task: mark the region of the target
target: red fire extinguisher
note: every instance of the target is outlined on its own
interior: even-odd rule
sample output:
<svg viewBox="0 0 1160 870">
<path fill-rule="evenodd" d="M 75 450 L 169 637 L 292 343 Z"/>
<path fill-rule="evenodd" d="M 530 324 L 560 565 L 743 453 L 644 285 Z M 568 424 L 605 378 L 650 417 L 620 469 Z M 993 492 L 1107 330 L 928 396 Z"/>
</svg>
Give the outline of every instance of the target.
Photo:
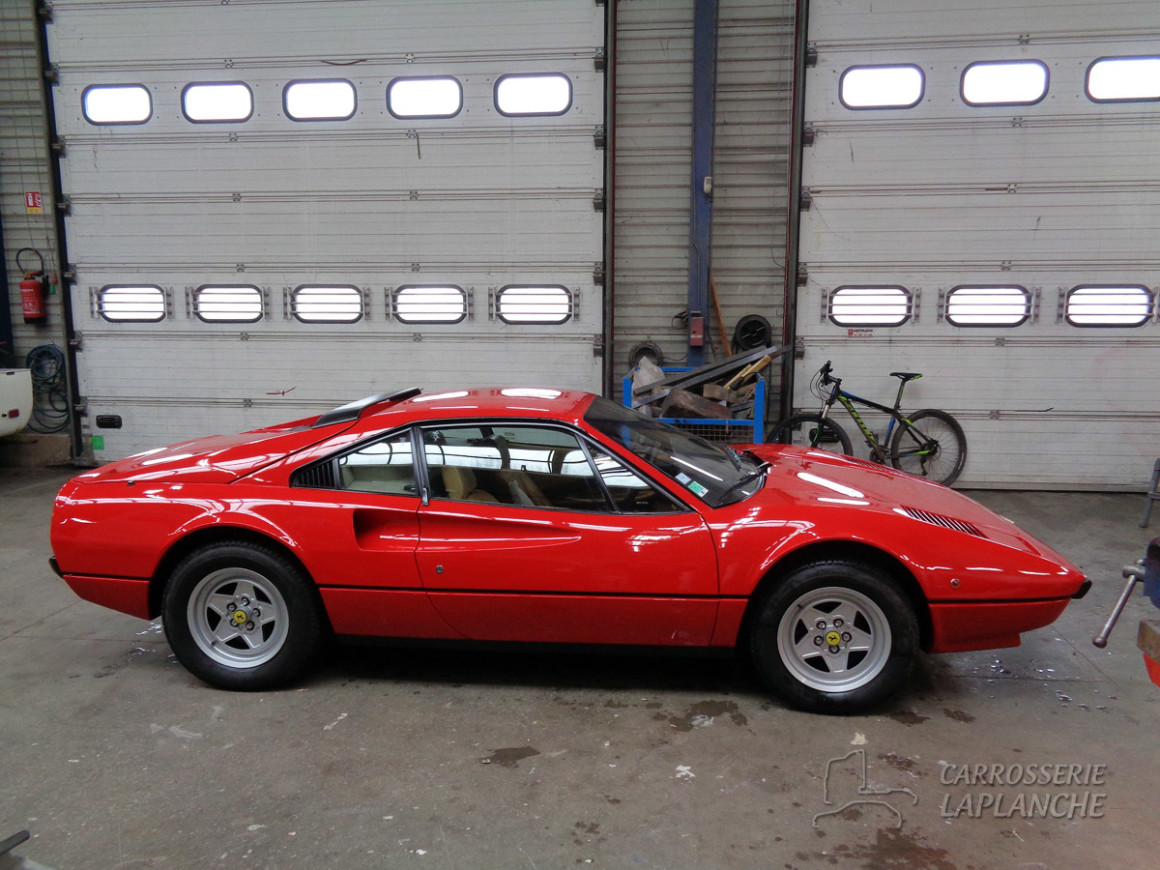
<svg viewBox="0 0 1160 870">
<path fill-rule="evenodd" d="M 47 309 L 44 280 L 44 266 L 43 257 L 35 250 L 28 247 L 17 252 L 16 259 L 17 266 L 24 274 L 24 278 L 20 283 L 20 288 L 23 318 L 26 324 L 42 325 L 47 322 Z M 20 263 L 20 256 L 26 253 L 31 253 L 36 255 L 40 263 L 39 269 L 28 271 L 23 268 Z"/>
</svg>

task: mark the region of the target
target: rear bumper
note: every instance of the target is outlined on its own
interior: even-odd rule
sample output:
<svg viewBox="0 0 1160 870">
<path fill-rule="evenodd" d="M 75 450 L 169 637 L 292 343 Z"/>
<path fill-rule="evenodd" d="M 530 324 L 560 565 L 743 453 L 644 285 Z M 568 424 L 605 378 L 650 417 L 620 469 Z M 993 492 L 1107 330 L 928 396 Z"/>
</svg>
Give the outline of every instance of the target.
<svg viewBox="0 0 1160 870">
<path fill-rule="evenodd" d="M 61 572 L 55 563 L 54 568 L 76 595 L 85 600 L 133 616 L 148 620 L 152 618 L 149 603 L 149 581 L 145 579 L 132 579 L 69 574 Z"/>
<path fill-rule="evenodd" d="M 1072 597 L 1042 600 L 968 603 L 931 603 L 930 608 L 933 633 L 930 652 L 959 652 L 1019 646 L 1020 634 L 1049 625 L 1062 613 Z"/>
</svg>

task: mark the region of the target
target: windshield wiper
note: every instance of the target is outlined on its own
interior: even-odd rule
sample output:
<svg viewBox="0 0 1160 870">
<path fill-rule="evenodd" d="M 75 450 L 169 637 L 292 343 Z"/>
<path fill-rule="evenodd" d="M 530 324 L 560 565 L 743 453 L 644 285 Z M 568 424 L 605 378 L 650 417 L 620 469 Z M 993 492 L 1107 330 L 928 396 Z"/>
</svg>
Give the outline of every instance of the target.
<svg viewBox="0 0 1160 870">
<path fill-rule="evenodd" d="M 730 503 L 729 499 L 732 494 L 753 481 L 764 476 L 766 470 L 769 466 L 769 462 L 762 462 L 751 472 L 742 477 L 741 479 L 729 487 L 722 495 L 721 500 L 722 505 Z"/>
</svg>

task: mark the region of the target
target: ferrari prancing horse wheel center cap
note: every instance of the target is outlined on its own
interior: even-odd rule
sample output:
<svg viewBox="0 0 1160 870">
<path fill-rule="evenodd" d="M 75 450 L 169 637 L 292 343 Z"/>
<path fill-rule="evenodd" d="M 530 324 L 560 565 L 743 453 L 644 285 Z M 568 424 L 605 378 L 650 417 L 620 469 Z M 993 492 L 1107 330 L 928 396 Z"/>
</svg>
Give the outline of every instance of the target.
<svg viewBox="0 0 1160 870">
<path fill-rule="evenodd" d="M 836 631 L 829 631 L 825 637 L 826 644 L 832 647 L 835 647 L 839 645 L 842 639 L 840 634 Z"/>
<path fill-rule="evenodd" d="M 248 620 L 248 615 L 243 609 L 237 609 L 232 615 L 232 619 L 235 624 L 239 626 L 244 625 Z"/>
</svg>

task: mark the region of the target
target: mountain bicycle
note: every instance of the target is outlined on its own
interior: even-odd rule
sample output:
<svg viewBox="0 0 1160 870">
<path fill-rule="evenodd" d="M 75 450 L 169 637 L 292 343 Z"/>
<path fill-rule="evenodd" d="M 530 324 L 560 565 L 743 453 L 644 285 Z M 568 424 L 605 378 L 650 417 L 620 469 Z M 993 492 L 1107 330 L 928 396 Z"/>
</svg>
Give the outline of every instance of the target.
<svg viewBox="0 0 1160 870">
<path fill-rule="evenodd" d="M 811 381 L 811 392 L 824 401 L 820 413 L 802 413 L 793 415 L 770 428 L 766 440 L 772 443 L 795 444 L 852 455 L 852 443 L 848 434 L 829 414 L 833 405 L 839 402 L 854 420 L 865 439 L 872 460 L 950 486 L 962 472 L 967 455 L 966 439 L 960 424 L 949 414 L 941 410 L 926 409 L 905 415 L 900 409 L 906 383 L 922 377 L 918 372 L 891 372 L 901 381 L 893 408 L 860 397 L 842 389 L 842 379 L 833 376 L 831 362 L 827 360 Z M 880 440 L 855 409 L 855 403 L 886 414 L 891 417 L 885 433 Z"/>
</svg>

